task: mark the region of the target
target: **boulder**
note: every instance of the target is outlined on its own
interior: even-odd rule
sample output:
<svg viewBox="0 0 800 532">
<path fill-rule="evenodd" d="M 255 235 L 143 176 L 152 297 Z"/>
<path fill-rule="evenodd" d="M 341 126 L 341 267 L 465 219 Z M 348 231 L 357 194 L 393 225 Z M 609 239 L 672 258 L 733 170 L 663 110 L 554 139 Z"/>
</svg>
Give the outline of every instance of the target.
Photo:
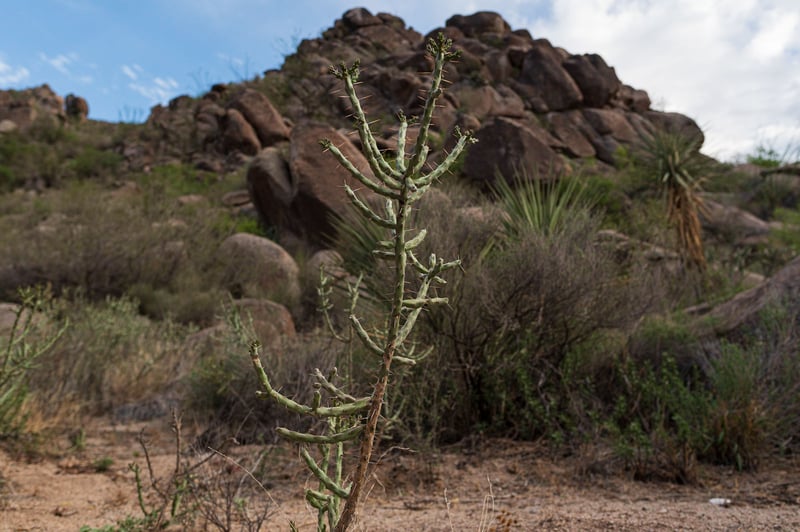
<svg viewBox="0 0 800 532">
<path fill-rule="evenodd" d="M 237 233 L 226 238 L 217 250 L 217 258 L 223 266 L 225 281 L 232 293 L 238 296 L 251 297 L 267 297 L 292 304 L 298 300 L 300 292 L 298 264 L 281 246 L 266 238 L 246 233 Z"/>
<path fill-rule="evenodd" d="M 18 128 L 17 124 L 13 121 L 8 119 L 0 120 L 0 133 L 7 133 L 12 132 L 17 130 Z"/>
<path fill-rule="evenodd" d="M 196 136 L 197 141 L 204 147 L 210 143 L 214 142 L 220 134 L 220 125 L 223 121 L 226 113 L 225 109 L 210 99 L 203 99 L 199 103 L 195 112 Z"/>
<path fill-rule="evenodd" d="M 88 102 L 84 98 L 71 94 L 67 94 L 65 101 L 65 110 L 68 117 L 82 122 L 87 119 L 89 112 Z"/>
<path fill-rule="evenodd" d="M 562 65 L 562 55 L 545 39 L 540 39 L 533 42 L 531 49 L 526 54 L 522 66 L 519 80 L 533 91 L 531 96 L 535 95 L 546 105 L 546 110 L 555 111 L 575 108 L 581 105 L 583 101 L 583 96 L 578 86 Z"/>
<path fill-rule="evenodd" d="M 622 84 L 616 97 L 622 106 L 634 112 L 641 113 L 650 110 L 651 102 L 649 96 L 646 91 L 634 88 L 628 85 Z"/>
<path fill-rule="evenodd" d="M 54 126 L 64 119 L 64 100 L 47 85 L 44 84 L 40 86 L 19 91 L 0 91 L 0 122 L 5 121 L 13 122 L 19 130 L 24 131 L 31 127 L 35 122 L 43 120 L 50 121 Z"/>
<path fill-rule="evenodd" d="M 615 141 L 626 143 L 632 143 L 639 139 L 639 135 L 626 118 L 624 111 L 616 109 L 596 109 L 590 108 L 583 110 L 583 114 L 587 121 L 595 131 L 601 135 L 610 135 Z"/>
<path fill-rule="evenodd" d="M 247 172 L 247 179 L 248 189 L 253 204 L 260 217 L 267 226 L 287 227 L 292 228 L 293 223 L 290 217 L 291 205 L 297 193 L 297 183 L 293 180 L 287 163 L 278 147 L 272 145 L 262 150 L 251 162 Z"/>
<path fill-rule="evenodd" d="M 699 336 L 735 334 L 736 331 L 758 320 L 760 311 L 769 305 L 787 303 L 796 305 L 800 298 L 800 255 L 791 261 L 771 277 L 754 287 L 739 293 L 731 299 L 716 306 L 704 315 L 696 319 L 692 326 Z"/>
<path fill-rule="evenodd" d="M 233 301 L 243 319 L 252 319 L 252 324 L 258 339 L 264 346 L 278 346 L 282 340 L 296 337 L 296 328 L 291 313 L 285 306 L 266 299 L 246 298 Z"/>
<path fill-rule="evenodd" d="M 297 192 L 292 203 L 291 214 L 296 223 L 298 233 L 313 242 L 321 243 L 334 234 L 333 216 L 343 216 L 351 206 L 343 186 L 346 182 L 366 201 L 370 201 L 375 195 L 369 191 L 344 168 L 340 164 L 332 154 L 322 149 L 319 143 L 321 139 L 328 139 L 342 152 L 353 165 L 368 177 L 372 176 L 367 160 L 348 138 L 329 126 L 316 123 L 308 122 L 297 126 L 292 130 L 289 160 L 289 165 L 292 177 L 297 187 Z"/>
<path fill-rule="evenodd" d="M 586 106 L 599 108 L 605 106 L 620 89 L 621 83 L 616 74 L 615 70 L 607 65 L 600 55 L 594 54 L 572 55 L 564 61 L 563 66 L 576 83 L 583 96 L 583 102 Z"/>
<path fill-rule="evenodd" d="M 596 155 L 596 151 L 592 144 L 583 133 L 587 125 L 583 116 L 579 111 L 569 111 L 567 112 L 557 112 L 549 113 L 546 118 L 554 135 L 564 144 L 564 150 L 566 154 L 572 157 L 592 157 Z"/>
<path fill-rule="evenodd" d="M 704 208 L 700 210 L 700 216 L 703 228 L 739 245 L 764 243 L 770 230 L 769 223 L 742 209 L 731 205 L 727 205 L 705 198 L 703 199 Z"/>
<path fill-rule="evenodd" d="M 693 138 L 698 140 L 700 146 L 702 146 L 704 139 L 704 135 L 701 129 L 693 119 L 679 113 L 669 112 L 647 111 L 642 115 L 658 128 L 669 133 L 679 134 L 689 138 Z"/>
<path fill-rule="evenodd" d="M 368 9 L 361 7 L 363 8 L 354 8 L 347 11 L 342 15 L 342 20 L 346 26 L 352 30 L 368 26 L 377 25 L 381 25 L 384 21 L 379 16 L 373 15 Z"/>
<path fill-rule="evenodd" d="M 533 179 L 558 175 L 564 172 L 565 166 L 561 159 L 531 128 L 520 122 L 509 118 L 499 117 L 487 123 L 476 132 L 478 143 L 471 146 L 467 152 L 463 172 L 467 177 L 483 186 L 491 185 L 498 173 L 507 180 L 512 180 L 517 176 L 528 179 Z"/>
<path fill-rule="evenodd" d="M 246 89 L 231 103 L 231 107 L 239 111 L 253 128 L 260 142 L 261 146 L 266 147 L 288 138 L 289 132 L 284 122 L 283 118 L 264 94 L 252 89 Z"/>
<path fill-rule="evenodd" d="M 487 54 L 485 63 L 494 83 L 506 83 L 512 76 L 513 72 L 513 68 L 506 51 L 502 50 L 492 50 Z"/>
<path fill-rule="evenodd" d="M 237 151 L 247 155 L 255 155 L 262 148 L 257 134 L 251 125 L 239 111 L 235 109 L 228 109 L 223 118 L 223 124 L 222 147 L 225 152 Z"/>
<path fill-rule="evenodd" d="M 487 33 L 495 33 L 502 34 L 511 32 L 509 24 L 498 13 L 489 11 L 481 11 L 468 16 L 460 15 L 455 15 L 446 20 L 446 26 L 457 27 L 466 37 L 478 37 Z"/>
</svg>

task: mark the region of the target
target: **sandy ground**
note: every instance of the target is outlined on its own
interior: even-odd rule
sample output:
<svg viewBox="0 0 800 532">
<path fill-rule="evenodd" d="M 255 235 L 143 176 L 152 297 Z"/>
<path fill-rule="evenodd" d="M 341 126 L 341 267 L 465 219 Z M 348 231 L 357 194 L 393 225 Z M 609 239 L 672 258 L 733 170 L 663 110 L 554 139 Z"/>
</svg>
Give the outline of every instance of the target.
<svg viewBox="0 0 800 532">
<path fill-rule="evenodd" d="M 736 474 L 724 468 L 702 468 L 697 485 L 687 486 L 655 482 L 635 482 L 620 474 L 588 475 L 586 459 L 553 457 L 535 444 L 493 440 L 469 449 L 462 447 L 435 454 L 412 453 L 405 450 L 389 450 L 384 454 L 371 482 L 356 531 L 428 531 L 587 530 L 755 530 L 800 531 L 800 464 L 797 459 L 772 462 L 756 473 Z M 164 420 L 146 425 L 113 426 L 101 423 L 88 430 L 83 450 L 70 449 L 66 436 L 60 450 L 32 458 L 16 449 L 0 450 L 0 531 L 78 531 L 82 526 L 103 527 L 129 516 L 140 517 L 133 474 L 127 464 L 139 463 L 147 484 L 146 462 L 136 436 L 145 427 L 156 478 L 167 479 L 175 466 L 174 441 Z M 263 488 L 259 488 L 232 462 L 252 459 L 262 447 L 238 447 L 197 469 L 196 477 L 210 476 L 210 464 L 217 471 L 226 471 L 237 487 L 254 486 L 249 505 L 252 517 L 260 509 L 268 515 L 260 530 L 288 530 L 291 520 L 302 530 L 314 530 L 317 515 L 303 500 L 303 486 L 314 487 L 313 481 L 298 462 L 295 451 L 288 447 L 269 448 L 260 464 Z M 192 523 L 172 526 L 170 530 L 216 530 L 199 518 Z M 147 504 L 157 504 L 160 499 L 148 485 L 145 492 Z M 708 501 L 713 498 L 731 499 L 728 506 L 717 506 Z M 217 494 L 216 516 L 224 514 L 219 491 L 209 491 Z M 239 522 L 233 523 L 232 530 L 248 530 Z M 194 455 L 186 460 L 196 464 L 200 459 Z"/>
</svg>

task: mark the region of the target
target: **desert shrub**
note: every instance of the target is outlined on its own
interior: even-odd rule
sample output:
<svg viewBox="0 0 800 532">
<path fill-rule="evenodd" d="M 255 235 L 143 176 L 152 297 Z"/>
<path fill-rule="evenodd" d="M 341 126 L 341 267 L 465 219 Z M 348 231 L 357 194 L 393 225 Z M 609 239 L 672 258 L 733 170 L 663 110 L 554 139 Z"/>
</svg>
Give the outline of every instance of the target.
<svg viewBox="0 0 800 532">
<path fill-rule="evenodd" d="M 68 162 L 68 168 L 77 178 L 112 177 L 118 170 L 123 160 L 122 156 L 112 151 L 98 149 L 89 145 Z"/>
<path fill-rule="evenodd" d="M 213 207 L 183 206 L 148 189 L 126 195 L 106 192 L 99 184 L 84 182 L 72 184 L 61 191 L 52 190 L 31 202 L 32 207 L 16 215 L 0 218 L 0 225 L 9 229 L 0 233 L 0 245 L 10 252 L 0 257 L 0 290 L 11 296 L 17 286 L 49 282 L 57 293 L 69 289 L 76 289 L 90 299 L 101 299 L 107 295 L 118 296 L 129 293 L 140 299 L 146 312 L 155 317 L 173 315 L 184 321 L 209 322 L 223 293 L 217 278 L 215 252 L 218 245 L 229 233 L 218 227 L 217 219 L 220 214 Z"/>
<path fill-rule="evenodd" d="M 108 413 L 121 405 L 141 401 L 162 393 L 184 373 L 191 362 L 190 352 L 184 342 L 191 329 L 168 320 L 153 321 L 139 314 L 137 301 L 124 297 L 91 302 L 79 296 L 55 300 L 57 315 L 70 320 L 70 326 L 48 353 L 40 359 L 40 363 L 31 373 L 30 387 L 37 413 L 47 420 L 65 422 L 73 415 Z"/>
<path fill-rule="evenodd" d="M 800 417 L 800 365 L 797 360 L 799 314 L 797 305 L 790 301 L 766 308 L 755 322 L 729 339 L 696 339 L 679 320 L 652 319 L 645 322 L 629 344 L 631 356 L 620 364 L 615 384 L 616 397 L 605 404 L 614 405 L 607 415 L 605 424 L 620 455 L 639 479 L 656 477 L 693 482 L 696 472 L 693 466 L 697 460 L 744 469 L 755 469 L 766 454 L 794 450 L 799 439 L 797 421 Z"/>
<path fill-rule="evenodd" d="M 761 311 L 756 321 L 743 332 L 727 340 L 735 345 L 727 345 L 723 342 L 721 350 L 722 356 L 717 369 L 718 388 L 731 390 L 730 399 L 743 413 L 742 406 L 749 404 L 756 409 L 756 423 L 739 423 L 744 427 L 752 426 L 754 430 L 764 432 L 756 437 L 743 435 L 739 437 L 743 442 L 763 443 L 761 451 L 796 451 L 800 446 L 800 431 L 798 423 L 800 416 L 800 362 L 798 346 L 800 342 L 800 300 L 796 291 L 787 295 L 782 301 L 768 306 Z M 725 356 L 733 361 L 726 364 Z M 744 400 L 751 398 L 750 404 Z M 727 382 L 727 388 L 721 387 Z M 743 403 L 734 403 L 740 399 Z"/>
<path fill-rule="evenodd" d="M 710 393 L 697 384 L 697 379 L 684 379 L 673 359 L 665 355 L 658 368 L 646 361 L 637 363 L 631 360 L 621 361 L 619 369 L 619 393 L 613 404 L 613 409 L 605 424 L 612 437 L 616 451 L 622 458 L 635 479 L 645 480 L 656 479 L 683 482 L 695 482 L 697 473 L 696 466 L 698 451 L 706 448 L 710 441 L 710 435 L 706 421 L 711 407 Z"/>
<path fill-rule="evenodd" d="M 11 327 L 0 335 L 0 436 L 7 436 L 24 430 L 29 377 L 39 358 L 46 354 L 63 334 L 67 326 L 66 322 L 60 324 L 51 314 L 51 293 L 43 287 L 20 289 L 21 304 L 17 307 Z"/>
<path fill-rule="evenodd" d="M 669 316 L 650 316 L 641 323 L 631 336 L 627 348 L 632 358 L 639 363 L 644 363 L 658 367 L 665 356 L 669 357 L 680 371 L 684 377 L 690 376 L 695 370 L 699 370 L 701 375 L 708 375 L 710 368 L 709 362 L 700 342 L 689 326 L 687 318 L 679 313 Z"/>
<path fill-rule="evenodd" d="M 435 347 L 424 372 L 406 380 L 400 389 L 407 403 L 415 405 L 414 411 L 404 414 L 415 434 L 436 434 L 443 440 L 459 439 L 477 430 L 528 438 L 569 431 L 575 420 L 570 420 L 571 382 L 577 375 L 568 354 L 602 331 L 629 327 L 658 295 L 645 293 L 637 279 L 622 277 L 609 251 L 593 242 L 599 219 L 586 211 L 580 216 L 566 216 L 559 230 L 548 234 L 529 229 L 519 232 L 512 244 L 496 245 L 487 253 L 484 240 L 497 232 L 498 224 L 489 223 L 481 229 L 480 223 L 451 223 L 459 219 L 444 211 L 440 218 L 450 220 L 450 227 L 463 227 L 461 239 L 474 244 L 463 247 L 464 276 L 452 278 L 450 308 L 427 312 L 422 339 Z M 453 241 L 451 237 L 436 232 L 436 224 L 431 224 L 431 234 L 440 241 Z"/>
</svg>

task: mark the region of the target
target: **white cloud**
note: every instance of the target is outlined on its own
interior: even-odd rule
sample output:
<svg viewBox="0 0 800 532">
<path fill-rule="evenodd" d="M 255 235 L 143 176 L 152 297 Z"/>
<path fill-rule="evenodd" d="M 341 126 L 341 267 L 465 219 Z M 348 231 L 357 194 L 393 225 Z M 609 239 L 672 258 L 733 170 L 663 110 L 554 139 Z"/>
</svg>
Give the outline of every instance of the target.
<svg viewBox="0 0 800 532">
<path fill-rule="evenodd" d="M 124 74 L 132 80 L 135 81 L 138 79 L 138 74 L 135 69 L 136 68 L 126 65 L 122 65 L 121 69 Z"/>
<path fill-rule="evenodd" d="M 21 82 L 28 78 L 31 72 L 25 67 L 12 67 L 0 59 L 0 85 L 6 86 L 7 85 L 13 85 Z"/>
<path fill-rule="evenodd" d="M 159 103 L 163 103 L 175 96 L 180 84 L 174 79 L 170 77 L 165 78 L 155 77 L 148 83 L 131 83 L 127 86 L 132 90 L 145 97 L 153 104 Z"/>
<path fill-rule="evenodd" d="M 59 54 L 53 58 L 43 53 L 39 54 L 40 59 L 45 62 L 64 75 L 69 76 L 70 74 L 69 65 L 77 61 L 79 58 L 78 54 L 73 52 L 66 54 Z"/>
<path fill-rule="evenodd" d="M 70 52 L 65 54 L 61 54 L 51 57 L 44 53 L 40 52 L 39 57 L 42 61 L 46 63 L 63 75 L 76 82 L 87 84 L 92 83 L 94 79 L 93 76 L 85 74 L 77 74 L 73 72 L 75 66 L 79 70 L 87 68 L 96 70 L 97 66 L 93 64 L 85 65 L 81 65 L 79 62 L 80 57 L 76 52 Z"/>
<path fill-rule="evenodd" d="M 221 60 L 225 62 L 230 66 L 240 67 L 245 65 L 245 61 L 242 59 L 237 57 L 233 57 L 223 53 L 215 53 L 216 57 Z"/>
</svg>

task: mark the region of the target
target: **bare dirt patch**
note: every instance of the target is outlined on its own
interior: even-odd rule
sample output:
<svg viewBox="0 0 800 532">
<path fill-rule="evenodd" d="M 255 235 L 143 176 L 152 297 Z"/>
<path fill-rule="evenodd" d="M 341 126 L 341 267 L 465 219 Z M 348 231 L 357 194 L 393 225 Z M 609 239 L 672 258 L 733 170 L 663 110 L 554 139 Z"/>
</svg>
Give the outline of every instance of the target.
<svg viewBox="0 0 800 532">
<path fill-rule="evenodd" d="M 372 479 L 357 531 L 539 530 L 800 530 L 800 462 L 788 459 L 765 464 L 758 473 L 732 473 L 730 469 L 702 467 L 697 486 L 636 482 L 620 474 L 591 474 L 597 460 L 554 457 L 537 444 L 490 440 L 469 448 L 460 447 L 433 454 L 413 453 L 403 450 L 386 451 Z M 58 451 L 34 460 L 13 449 L 0 451 L 0 478 L 2 482 L 0 531 L 76 530 L 85 525 L 99 528 L 130 516 L 141 517 L 130 461 L 146 468 L 137 436 L 141 429 L 146 429 L 156 476 L 167 477 L 175 462 L 173 442 L 166 420 L 142 425 L 116 425 L 93 423 L 82 451 L 70 450 L 66 436 Z M 290 519 L 302 530 L 314 530 L 316 514 L 303 500 L 303 486 L 314 484 L 289 447 L 276 447 L 268 451 L 262 464 L 264 489 L 249 504 L 267 509 L 268 517 L 261 530 L 288 530 Z M 255 455 L 262 448 L 240 446 L 229 451 L 232 461 Z M 708 501 L 713 498 L 731 499 L 730 506 L 716 506 Z M 190 526 L 203 531 L 202 518 Z"/>
</svg>

